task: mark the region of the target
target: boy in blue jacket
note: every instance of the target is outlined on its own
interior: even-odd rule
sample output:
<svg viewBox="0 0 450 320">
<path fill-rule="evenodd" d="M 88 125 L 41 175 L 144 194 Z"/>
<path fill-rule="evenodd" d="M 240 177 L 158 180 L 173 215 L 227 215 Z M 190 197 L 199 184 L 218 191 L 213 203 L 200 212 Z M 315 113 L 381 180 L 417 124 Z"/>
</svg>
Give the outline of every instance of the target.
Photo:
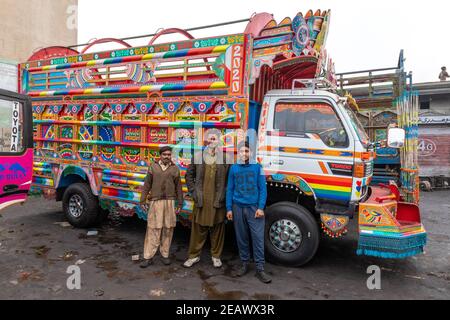
<svg viewBox="0 0 450 320">
<path fill-rule="evenodd" d="M 265 221 L 264 212 L 267 196 L 266 182 L 263 170 L 260 164 L 249 162 L 253 155 L 249 143 L 245 142 L 240 144 L 238 148 L 238 163 L 231 166 L 229 174 L 226 199 L 227 215 L 227 219 L 234 222 L 235 231 L 240 257 L 242 264 L 236 275 L 240 277 L 248 273 L 249 269 L 250 253 L 250 235 L 253 246 L 253 253 L 257 271 L 255 276 L 264 283 L 270 283 L 271 279 L 264 271 L 265 260 L 264 255 L 264 243 Z"/>
</svg>

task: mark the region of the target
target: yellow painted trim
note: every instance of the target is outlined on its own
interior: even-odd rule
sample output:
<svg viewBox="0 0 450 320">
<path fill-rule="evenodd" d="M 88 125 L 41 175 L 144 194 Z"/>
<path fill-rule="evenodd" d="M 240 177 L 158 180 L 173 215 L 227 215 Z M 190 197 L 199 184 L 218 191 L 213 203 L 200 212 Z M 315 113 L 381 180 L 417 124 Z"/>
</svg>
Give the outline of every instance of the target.
<svg viewBox="0 0 450 320">
<path fill-rule="evenodd" d="M 222 81 L 217 81 L 219 82 L 215 82 L 211 84 L 210 88 L 213 89 L 221 88 L 225 88 L 227 87 L 226 83 Z"/>
</svg>

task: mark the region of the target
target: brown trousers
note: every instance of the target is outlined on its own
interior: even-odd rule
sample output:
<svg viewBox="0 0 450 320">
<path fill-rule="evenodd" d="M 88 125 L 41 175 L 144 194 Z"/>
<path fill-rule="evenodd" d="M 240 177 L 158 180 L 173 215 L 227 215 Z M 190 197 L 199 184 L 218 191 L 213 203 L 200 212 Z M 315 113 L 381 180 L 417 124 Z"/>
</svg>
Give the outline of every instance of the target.
<svg viewBox="0 0 450 320">
<path fill-rule="evenodd" d="M 147 230 L 144 245 L 144 259 L 150 259 L 154 257 L 159 247 L 161 255 L 165 258 L 169 257 L 171 243 L 173 238 L 174 228 L 152 228 L 148 227 Z"/>
<path fill-rule="evenodd" d="M 147 230 L 144 245 L 144 259 L 149 259 L 153 258 L 159 247 L 162 257 L 169 258 L 170 248 L 174 231 L 174 227 L 176 226 L 176 218 L 173 200 L 158 200 L 156 201 L 151 201 L 149 207 L 147 219 Z"/>
<path fill-rule="evenodd" d="M 198 224 L 193 221 L 190 239 L 189 250 L 189 258 L 195 258 L 200 256 L 203 247 L 206 241 L 209 233 L 210 234 L 211 248 L 211 253 L 212 257 L 216 258 L 220 258 L 222 254 L 224 244 L 225 230 L 225 223 L 220 223 L 216 224 L 212 227 L 206 226 L 202 226 Z"/>
</svg>

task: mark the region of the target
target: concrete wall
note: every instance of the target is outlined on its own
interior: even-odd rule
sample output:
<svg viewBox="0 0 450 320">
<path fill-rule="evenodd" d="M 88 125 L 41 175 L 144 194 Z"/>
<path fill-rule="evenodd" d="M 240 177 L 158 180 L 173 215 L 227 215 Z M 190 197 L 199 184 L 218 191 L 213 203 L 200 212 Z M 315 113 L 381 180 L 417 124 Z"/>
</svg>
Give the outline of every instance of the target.
<svg viewBox="0 0 450 320">
<path fill-rule="evenodd" d="M 24 62 L 30 57 L 34 50 L 40 47 L 45 47 L 57 45 L 67 46 L 77 43 L 77 37 L 76 18 L 75 7 L 78 3 L 78 0 L 0 0 L 0 59 L 5 59 L 17 62 Z"/>
</svg>

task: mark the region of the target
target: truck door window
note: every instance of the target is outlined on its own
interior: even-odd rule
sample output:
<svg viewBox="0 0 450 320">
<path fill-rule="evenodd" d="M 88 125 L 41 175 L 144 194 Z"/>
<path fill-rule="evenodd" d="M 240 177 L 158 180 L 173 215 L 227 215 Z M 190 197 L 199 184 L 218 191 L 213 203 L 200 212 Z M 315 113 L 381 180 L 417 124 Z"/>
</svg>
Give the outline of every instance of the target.
<svg viewBox="0 0 450 320">
<path fill-rule="evenodd" d="M 16 101 L 12 101 L 0 99 L 0 153 L 22 153 L 23 151 L 22 137 L 23 137 L 22 131 L 23 129 L 23 116 L 22 104 Z"/>
<path fill-rule="evenodd" d="M 339 148 L 348 147 L 349 141 L 347 134 L 340 120 L 331 106 L 325 103 L 310 103 L 288 102 L 279 101 L 275 106 L 274 123 L 274 129 L 279 131 L 286 136 L 297 137 L 307 137 L 307 134 L 311 134 L 321 139 L 327 146 Z"/>
</svg>

